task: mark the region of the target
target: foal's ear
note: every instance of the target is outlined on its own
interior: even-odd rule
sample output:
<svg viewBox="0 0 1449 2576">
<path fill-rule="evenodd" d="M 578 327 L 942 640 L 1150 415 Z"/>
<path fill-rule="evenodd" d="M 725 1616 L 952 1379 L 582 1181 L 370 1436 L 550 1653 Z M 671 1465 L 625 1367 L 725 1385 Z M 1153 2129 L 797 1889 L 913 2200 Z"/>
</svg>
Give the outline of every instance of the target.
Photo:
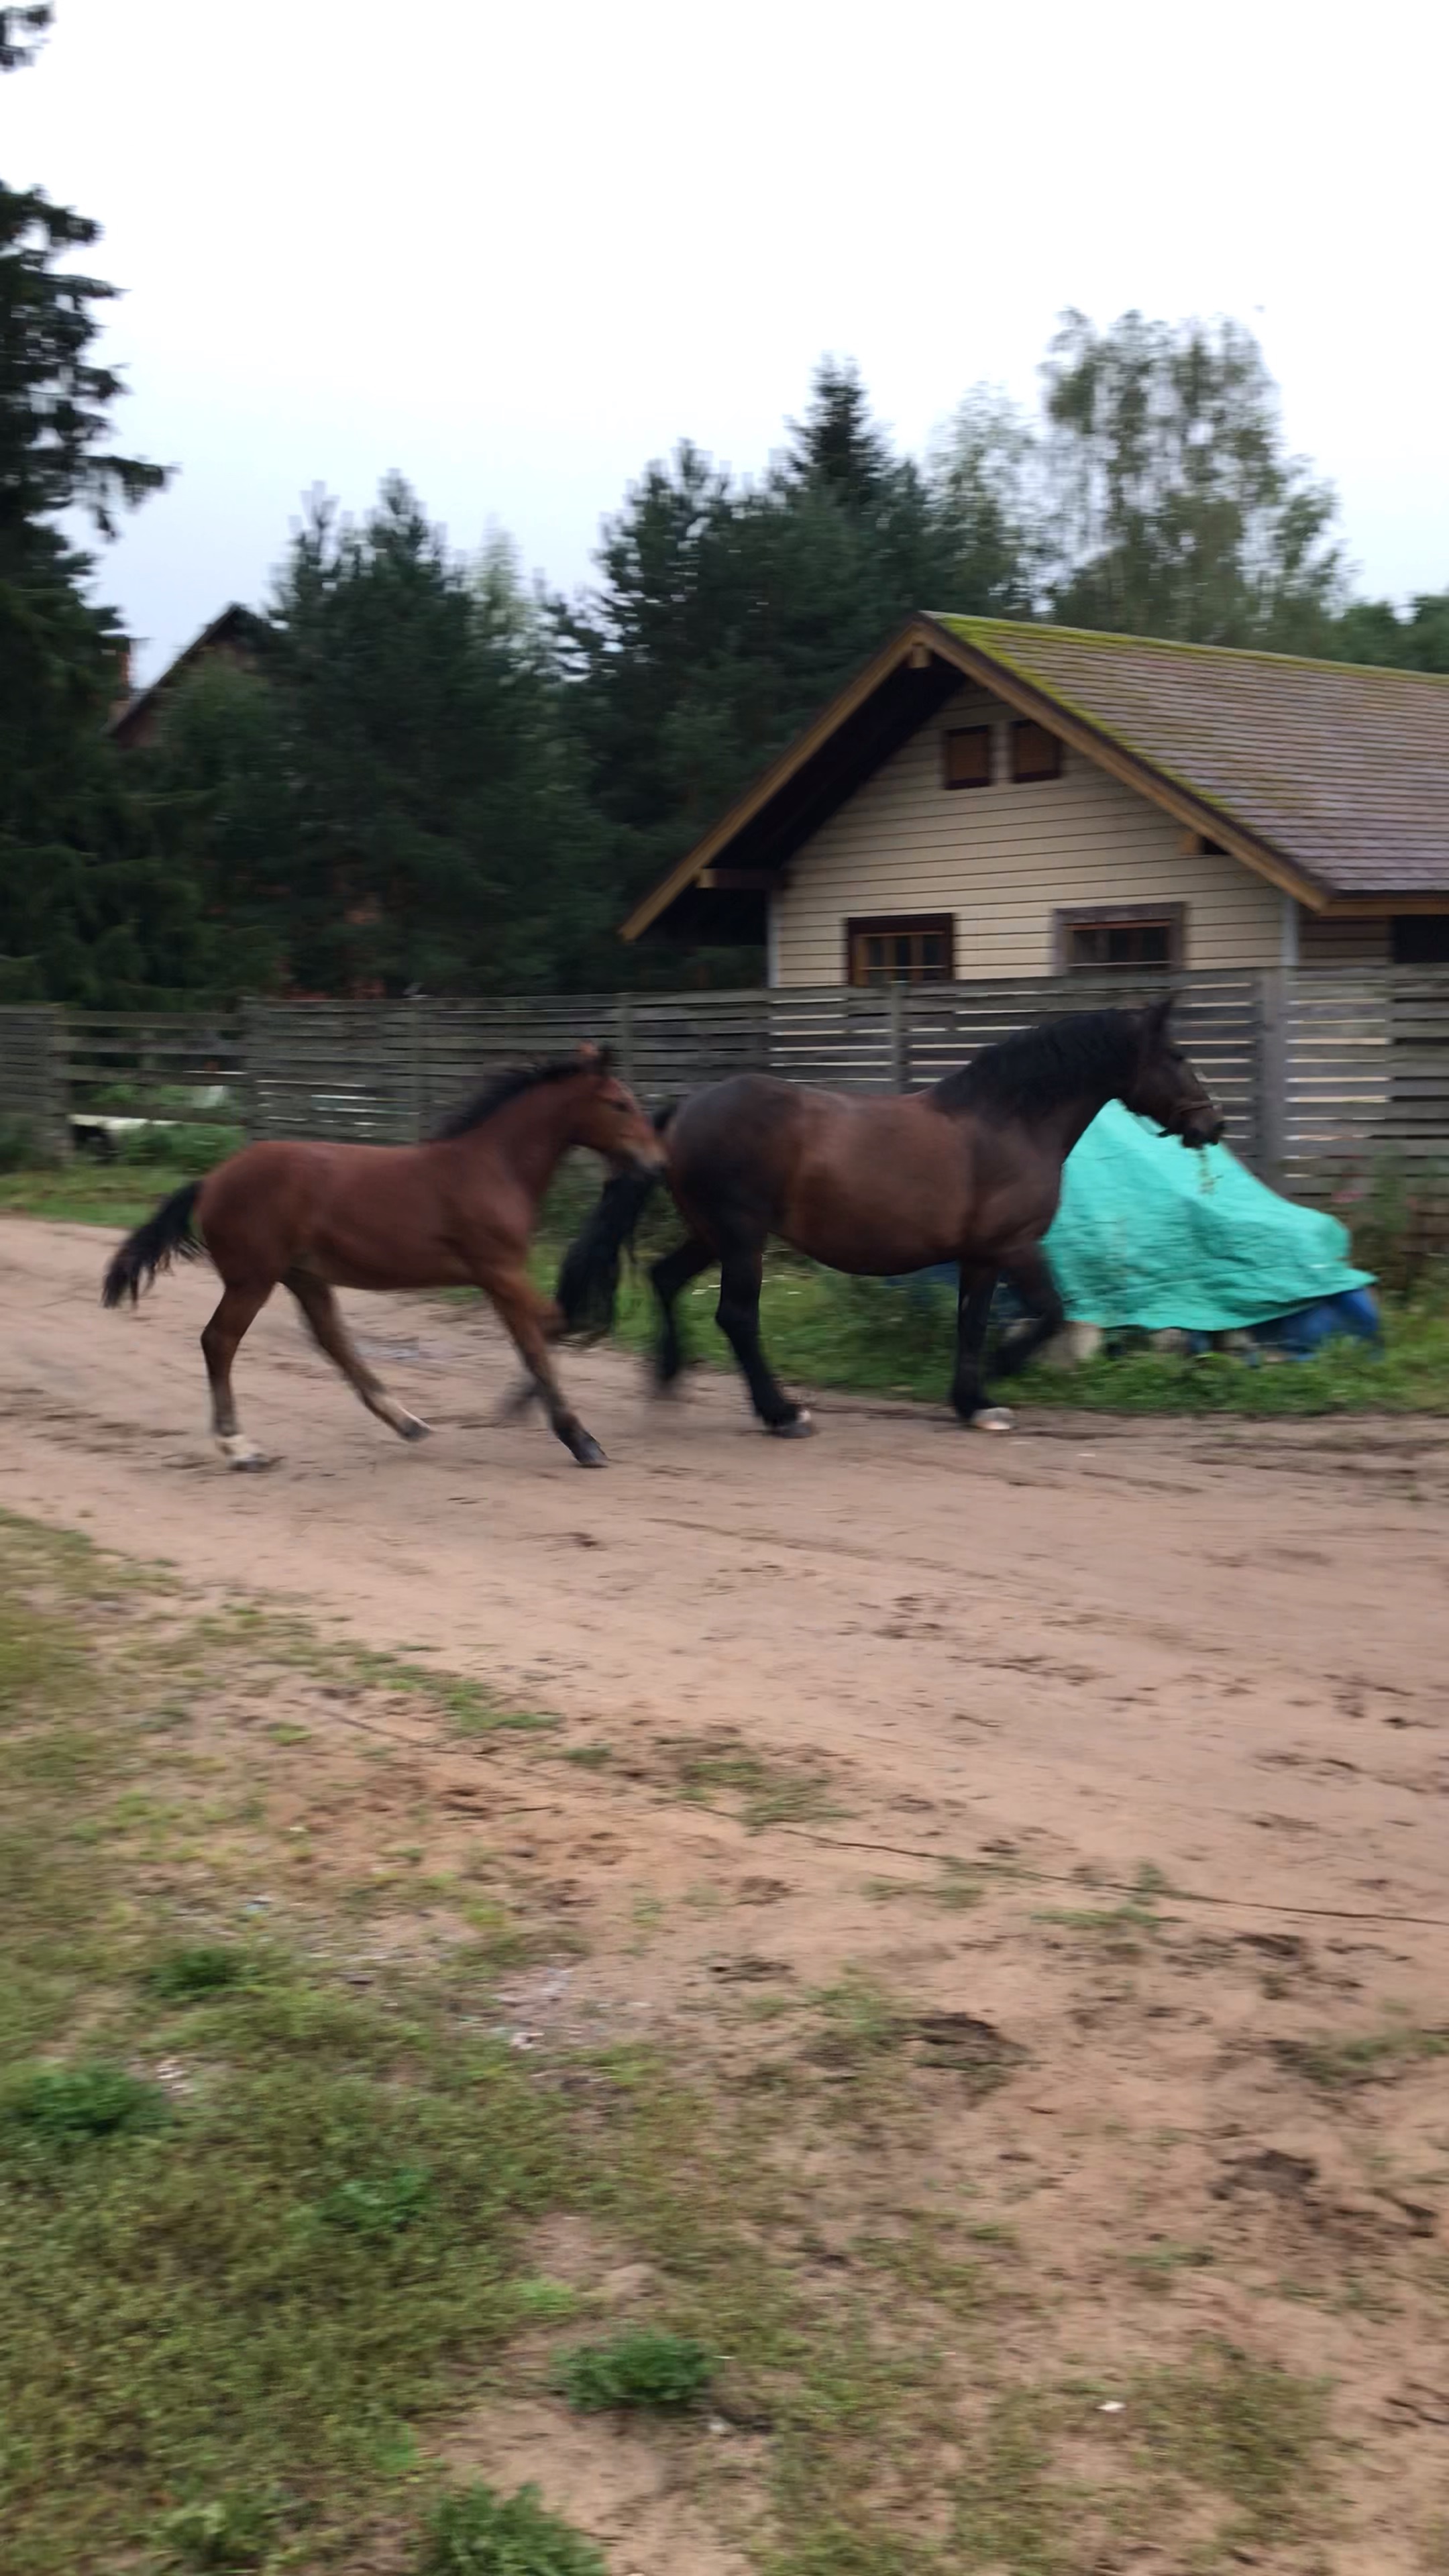
<svg viewBox="0 0 1449 2576">
<path fill-rule="evenodd" d="M 576 1059 L 582 1069 L 593 1069 L 599 1067 L 604 1061 L 604 1052 L 594 1041 L 580 1041 L 576 1048 Z"/>
</svg>

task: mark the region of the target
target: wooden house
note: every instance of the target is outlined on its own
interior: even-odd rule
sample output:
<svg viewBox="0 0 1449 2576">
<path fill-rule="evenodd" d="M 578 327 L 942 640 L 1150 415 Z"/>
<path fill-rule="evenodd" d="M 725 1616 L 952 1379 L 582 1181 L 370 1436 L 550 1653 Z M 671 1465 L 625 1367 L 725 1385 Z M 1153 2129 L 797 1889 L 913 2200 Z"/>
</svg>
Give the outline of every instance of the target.
<svg viewBox="0 0 1449 2576">
<path fill-rule="evenodd" d="M 916 615 L 633 912 L 621 934 L 631 942 L 654 930 L 724 944 L 762 942 L 772 986 L 872 985 L 1064 974 L 1449 963 L 1449 677 L 984 619 Z"/>
<path fill-rule="evenodd" d="M 209 662 L 218 661 L 252 669 L 265 648 L 268 630 L 264 618 L 234 602 L 206 627 L 148 687 L 128 694 L 112 712 L 107 728 L 111 738 L 126 750 L 148 748 L 155 740 L 168 698 L 179 682 Z"/>
</svg>

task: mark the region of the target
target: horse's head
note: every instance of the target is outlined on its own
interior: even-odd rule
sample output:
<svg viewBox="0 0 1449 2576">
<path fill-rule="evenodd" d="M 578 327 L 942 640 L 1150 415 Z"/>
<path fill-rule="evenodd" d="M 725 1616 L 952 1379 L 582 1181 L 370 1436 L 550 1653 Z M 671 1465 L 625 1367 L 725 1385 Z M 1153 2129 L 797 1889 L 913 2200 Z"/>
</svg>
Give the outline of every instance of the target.
<svg viewBox="0 0 1449 2576">
<path fill-rule="evenodd" d="M 665 1149 L 646 1111 L 614 1071 L 611 1051 L 586 1042 L 578 1047 L 578 1107 L 570 1142 L 597 1152 L 615 1169 L 658 1174 L 664 1169 Z"/>
<path fill-rule="evenodd" d="M 1185 1146 L 1201 1148 L 1223 1139 L 1225 1120 L 1175 1040 L 1171 1025 L 1174 997 L 1171 993 L 1139 1013 L 1140 1037 L 1137 1061 L 1131 1084 L 1120 1094 L 1125 1106 L 1138 1115 L 1153 1119 L 1164 1131 L 1176 1135 Z"/>
</svg>

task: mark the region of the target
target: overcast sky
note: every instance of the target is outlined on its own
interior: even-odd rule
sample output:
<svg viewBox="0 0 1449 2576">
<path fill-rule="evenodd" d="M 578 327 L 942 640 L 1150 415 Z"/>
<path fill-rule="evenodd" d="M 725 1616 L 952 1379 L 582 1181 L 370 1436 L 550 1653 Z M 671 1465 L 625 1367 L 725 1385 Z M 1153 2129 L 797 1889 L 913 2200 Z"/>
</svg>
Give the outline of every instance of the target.
<svg viewBox="0 0 1449 2576">
<path fill-rule="evenodd" d="M 149 674 L 230 599 L 262 598 L 304 491 L 320 481 L 354 509 L 398 466 L 461 548 L 501 523 L 530 569 L 568 586 L 584 577 L 600 520 L 642 465 L 686 434 L 742 471 L 765 462 L 823 350 L 853 356 L 900 443 L 919 449 L 976 380 L 1028 395 L 1056 314 L 1071 303 L 1104 322 L 1133 304 L 1156 316 L 1232 313 L 1256 328 L 1282 389 L 1289 439 L 1339 486 L 1349 549 L 1369 589 L 1396 595 L 1449 584 L 1449 336 L 1443 328 L 1449 13 L 1441 0 L 1384 0 L 1355 12 L 1322 0 L 1078 0 L 986 7 L 973 0 L 738 0 L 710 9 L 681 0 L 291 0 L 272 10 L 225 0 L 62 0 L 42 64 L 0 86 L 4 170 L 102 220 L 97 272 L 127 289 L 106 337 L 133 390 L 120 415 L 127 445 L 180 469 L 110 554 L 104 586 L 140 639 Z"/>
</svg>

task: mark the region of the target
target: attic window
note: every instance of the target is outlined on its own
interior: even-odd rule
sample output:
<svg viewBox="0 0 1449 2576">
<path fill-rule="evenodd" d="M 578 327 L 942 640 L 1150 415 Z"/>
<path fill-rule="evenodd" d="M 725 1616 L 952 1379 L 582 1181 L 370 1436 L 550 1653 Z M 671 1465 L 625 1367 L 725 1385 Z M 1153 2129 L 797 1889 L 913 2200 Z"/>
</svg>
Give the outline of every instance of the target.
<svg viewBox="0 0 1449 2576">
<path fill-rule="evenodd" d="M 940 983 L 952 980 L 954 923 L 951 914 L 857 918 L 846 923 L 847 964 L 849 985 L 858 988 L 879 988 L 899 984 Z"/>
<path fill-rule="evenodd" d="M 1178 903 L 1060 908 L 1055 917 L 1055 965 L 1058 973 L 1178 971 L 1185 963 L 1187 906 Z"/>
<path fill-rule="evenodd" d="M 985 787 L 993 783 L 992 726 L 984 725 L 950 730 L 943 737 L 944 760 L 943 783 L 947 789 Z"/>
<path fill-rule="evenodd" d="M 1012 775 L 1014 783 L 1027 783 L 1057 778 L 1062 772 L 1063 747 L 1060 739 L 1034 720 L 1022 719 L 1012 724 Z"/>
</svg>

